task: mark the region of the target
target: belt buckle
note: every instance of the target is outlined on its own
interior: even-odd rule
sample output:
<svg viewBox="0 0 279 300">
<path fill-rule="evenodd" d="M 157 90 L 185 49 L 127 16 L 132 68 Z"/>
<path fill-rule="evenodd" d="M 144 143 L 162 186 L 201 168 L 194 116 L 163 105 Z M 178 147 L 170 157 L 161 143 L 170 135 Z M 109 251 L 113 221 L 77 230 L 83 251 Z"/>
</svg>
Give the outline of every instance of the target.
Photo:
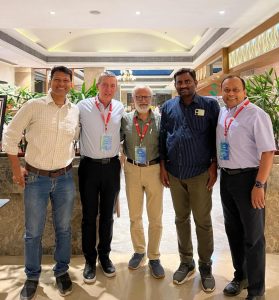
<svg viewBox="0 0 279 300">
<path fill-rule="evenodd" d="M 102 158 L 101 160 L 101 164 L 108 164 L 110 162 L 110 158 Z"/>
<path fill-rule="evenodd" d="M 60 174 L 62 170 L 52 170 L 54 171 L 49 171 L 49 177 L 54 178 L 60 175 Z"/>
</svg>

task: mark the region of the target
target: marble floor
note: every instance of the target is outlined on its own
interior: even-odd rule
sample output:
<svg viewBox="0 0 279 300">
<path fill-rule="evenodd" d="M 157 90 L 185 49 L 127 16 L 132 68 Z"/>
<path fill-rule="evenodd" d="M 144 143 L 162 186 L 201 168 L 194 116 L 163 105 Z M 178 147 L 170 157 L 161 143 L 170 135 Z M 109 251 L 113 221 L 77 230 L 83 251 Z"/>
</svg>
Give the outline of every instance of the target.
<svg viewBox="0 0 279 300">
<path fill-rule="evenodd" d="M 83 256 L 74 256 L 71 261 L 70 272 L 73 282 L 73 293 L 65 298 L 69 300 L 87 300 L 91 299 L 112 300 L 189 300 L 218 300 L 229 299 L 223 295 L 222 291 L 227 282 L 232 278 L 233 272 L 229 250 L 223 224 L 223 219 L 217 182 L 213 194 L 213 206 L 212 215 L 214 230 L 214 237 L 215 249 L 213 257 L 213 271 L 216 281 L 216 289 L 213 293 L 207 294 L 202 291 L 200 285 L 200 277 L 198 272 L 188 281 L 179 287 L 172 283 L 172 276 L 179 264 L 179 258 L 177 252 L 177 242 L 174 221 L 174 214 L 169 190 L 164 190 L 164 209 L 163 222 L 164 226 L 161 245 L 161 261 L 165 269 L 166 275 L 164 279 L 155 279 L 151 276 L 147 265 L 136 271 L 130 271 L 127 267 L 127 263 L 133 251 L 130 239 L 128 211 L 126 202 L 124 181 L 122 179 L 122 186 L 120 195 L 121 209 L 121 217 L 115 219 L 111 258 L 117 269 L 117 277 L 110 279 L 105 277 L 99 267 L 97 267 L 97 281 L 91 285 L 85 284 L 82 279 L 82 272 L 84 264 Z M 6 300 L 19 299 L 19 293 L 25 280 L 25 275 L 23 269 L 23 257 L 3 256 L 0 259 L 0 300 Z M 53 260 L 52 256 L 44 256 L 39 287 L 35 299 L 39 300 L 48 299 L 54 300 L 64 299 L 58 294 L 55 284 L 55 280 L 52 272 Z M 279 255 L 273 254 L 267 254 L 266 291 L 265 300 L 279 300 Z M 244 300 L 247 292 L 243 291 L 239 296 L 230 299 Z M 196 253 L 196 242 L 195 233 L 193 227 L 193 243 Z M 143 220 L 146 224 L 146 214 Z"/>
</svg>

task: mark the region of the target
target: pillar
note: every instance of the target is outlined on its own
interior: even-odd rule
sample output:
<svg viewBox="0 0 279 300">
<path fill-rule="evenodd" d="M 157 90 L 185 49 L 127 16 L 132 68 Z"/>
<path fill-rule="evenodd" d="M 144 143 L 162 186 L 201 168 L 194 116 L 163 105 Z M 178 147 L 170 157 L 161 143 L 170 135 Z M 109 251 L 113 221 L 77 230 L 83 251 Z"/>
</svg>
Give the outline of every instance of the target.
<svg viewBox="0 0 279 300">
<path fill-rule="evenodd" d="M 15 71 L 15 85 L 22 88 L 27 88 L 29 91 L 34 92 L 34 72 L 32 68 L 16 68 Z"/>
</svg>

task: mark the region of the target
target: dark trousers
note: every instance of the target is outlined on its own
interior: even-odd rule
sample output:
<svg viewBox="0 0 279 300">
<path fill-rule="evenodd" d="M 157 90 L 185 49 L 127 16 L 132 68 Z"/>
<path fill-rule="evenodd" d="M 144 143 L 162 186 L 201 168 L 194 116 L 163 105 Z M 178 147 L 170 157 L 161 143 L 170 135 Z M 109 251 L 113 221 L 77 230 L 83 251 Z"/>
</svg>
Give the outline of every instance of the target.
<svg viewBox="0 0 279 300">
<path fill-rule="evenodd" d="M 239 280 L 247 278 L 249 283 L 248 290 L 248 295 L 263 295 L 265 290 L 265 240 L 264 233 L 265 209 L 253 209 L 251 202 L 251 192 L 255 183 L 255 179 L 257 175 L 257 170 L 255 170 L 235 175 L 230 175 L 221 170 L 220 189 L 224 215 L 225 227 L 230 247 L 232 257 L 233 265 L 235 269 L 234 277 Z"/>
<path fill-rule="evenodd" d="M 118 158 L 113 158 L 109 163 L 103 164 L 99 162 L 95 162 L 89 158 L 86 157 L 81 159 L 78 172 L 79 178 L 79 185 L 83 216 L 82 219 L 82 248 L 86 261 L 92 265 L 96 264 L 97 253 L 100 258 L 108 256 L 111 250 L 111 243 L 113 231 L 113 216 L 116 199 L 120 189 L 120 162 Z M 99 213 L 99 242 L 96 250 L 96 220 Z"/>
</svg>

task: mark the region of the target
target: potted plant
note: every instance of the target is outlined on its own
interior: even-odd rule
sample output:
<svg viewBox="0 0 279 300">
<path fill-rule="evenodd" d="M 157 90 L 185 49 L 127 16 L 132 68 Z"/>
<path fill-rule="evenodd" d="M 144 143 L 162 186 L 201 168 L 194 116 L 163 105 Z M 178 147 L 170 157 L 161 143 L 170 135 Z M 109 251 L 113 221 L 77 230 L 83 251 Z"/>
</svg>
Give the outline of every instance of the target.
<svg viewBox="0 0 279 300">
<path fill-rule="evenodd" d="M 255 75 L 248 79 L 246 83 L 247 95 L 251 102 L 253 102 L 269 114 L 273 126 L 274 136 L 278 155 L 279 126 L 279 79 L 274 69 L 273 68 L 263 74 Z M 265 228 L 266 246 L 267 252 L 279 252 L 279 228 L 278 217 L 279 213 L 278 198 L 279 184 L 278 180 L 279 176 L 279 156 L 275 154 L 272 171 L 268 180 L 266 195 L 266 221 Z"/>
<path fill-rule="evenodd" d="M 272 68 L 269 70 L 262 74 L 252 76 L 246 81 L 246 85 L 247 95 L 250 101 L 254 103 L 265 111 L 270 116 L 273 127 L 274 132 L 274 136 L 277 150 L 279 149 L 279 78 L 278 78 L 275 70 Z"/>
</svg>

